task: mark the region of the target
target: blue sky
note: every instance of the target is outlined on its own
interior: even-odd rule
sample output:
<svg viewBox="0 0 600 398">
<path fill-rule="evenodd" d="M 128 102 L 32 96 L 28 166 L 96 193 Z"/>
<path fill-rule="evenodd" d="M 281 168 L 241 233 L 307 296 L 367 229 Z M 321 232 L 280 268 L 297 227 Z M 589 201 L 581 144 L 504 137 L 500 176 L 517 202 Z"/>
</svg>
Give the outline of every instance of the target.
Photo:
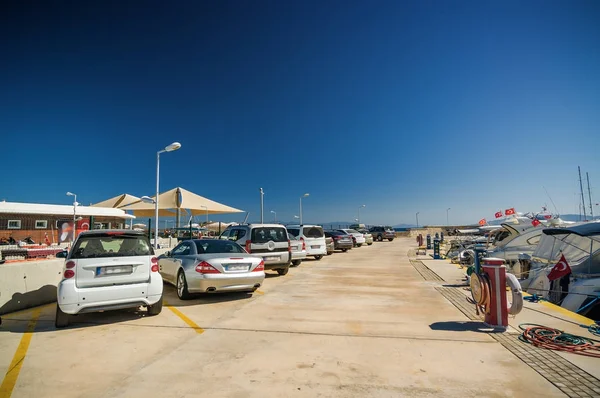
<svg viewBox="0 0 600 398">
<path fill-rule="evenodd" d="M 361 222 L 380 224 L 413 223 L 418 210 L 420 224 L 445 223 L 448 206 L 451 223 L 471 223 L 510 207 L 527 212 L 549 203 L 544 186 L 562 213 L 578 213 L 578 165 L 588 172 L 596 203 L 600 200 L 600 2 L 588 1 L 473 2 L 469 1 L 367 1 L 69 2 L 38 2 L 34 7 L 15 1 L 2 5 L 0 33 L 3 55 L 0 65 L 0 129 L 4 148 L 0 160 L 3 171 L 0 200 L 70 204 L 66 191 L 76 192 L 81 203 L 97 202 L 124 192 L 140 196 L 154 193 L 156 151 L 176 140 L 182 143 L 181 150 L 161 156 L 161 192 L 178 186 L 251 213 L 250 220 L 259 216 L 259 186 L 265 190 L 265 211 L 276 210 L 279 219 L 290 220 L 298 213 L 298 197 L 308 191 L 311 196 L 304 201 L 304 222 L 352 221 L 362 203 Z M 228 222 L 241 216 L 210 217 Z"/>
</svg>

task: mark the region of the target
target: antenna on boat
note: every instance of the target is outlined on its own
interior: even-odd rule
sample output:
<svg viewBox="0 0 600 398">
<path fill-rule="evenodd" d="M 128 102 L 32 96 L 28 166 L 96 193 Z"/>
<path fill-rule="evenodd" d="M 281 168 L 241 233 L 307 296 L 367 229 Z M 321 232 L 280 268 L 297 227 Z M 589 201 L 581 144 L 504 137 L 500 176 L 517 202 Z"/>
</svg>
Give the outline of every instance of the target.
<svg viewBox="0 0 600 398">
<path fill-rule="evenodd" d="M 585 205 L 585 201 L 584 197 L 582 181 L 581 174 L 580 166 L 578 166 L 579 178 L 580 186 L 581 200 L 583 211 L 584 221 L 587 221 L 587 217 Z"/>
<path fill-rule="evenodd" d="M 589 180 L 589 174 L 587 171 L 586 174 L 588 190 L 589 204 L 591 216 L 592 220 L 594 220 L 593 209 L 593 205 L 592 201 L 590 185 Z"/>
<path fill-rule="evenodd" d="M 560 215 L 558 210 L 553 200 L 549 194 L 546 188 L 545 187 L 544 185 L 543 188 L 545 191 L 547 195 L 554 207 L 557 215 L 558 216 Z"/>
</svg>

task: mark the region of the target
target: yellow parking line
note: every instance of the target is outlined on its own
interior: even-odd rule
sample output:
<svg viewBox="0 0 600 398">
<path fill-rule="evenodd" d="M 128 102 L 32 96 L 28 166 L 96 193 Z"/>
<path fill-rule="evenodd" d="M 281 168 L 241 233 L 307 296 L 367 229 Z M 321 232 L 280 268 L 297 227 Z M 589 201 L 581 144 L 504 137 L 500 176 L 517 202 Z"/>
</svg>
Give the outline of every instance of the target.
<svg viewBox="0 0 600 398">
<path fill-rule="evenodd" d="M 255 294 L 256 293 L 260 295 L 264 295 L 265 293 L 263 291 L 259 290 L 255 290 Z"/>
<path fill-rule="evenodd" d="M 205 330 L 201 328 L 194 322 L 184 314 L 176 308 L 166 304 L 167 308 L 168 308 L 176 315 L 199 334 L 202 334 Z"/>
<path fill-rule="evenodd" d="M 0 398 L 8 398 L 10 397 L 15 386 L 32 338 L 34 330 L 41 312 L 39 308 L 34 310 L 34 311 L 15 353 L 5 376 L 0 387 Z"/>
<path fill-rule="evenodd" d="M 21 310 L 9 313 L 3 315 L 1 316 L 7 319 L 8 319 L 14 316 L 21 315 L 31 312 L 37 310 L 35 309 L 43 310 L 50 306 L 57 304 L 54 302 L 55 303 L 50 303 L 35 307 Z"/>
</svg>

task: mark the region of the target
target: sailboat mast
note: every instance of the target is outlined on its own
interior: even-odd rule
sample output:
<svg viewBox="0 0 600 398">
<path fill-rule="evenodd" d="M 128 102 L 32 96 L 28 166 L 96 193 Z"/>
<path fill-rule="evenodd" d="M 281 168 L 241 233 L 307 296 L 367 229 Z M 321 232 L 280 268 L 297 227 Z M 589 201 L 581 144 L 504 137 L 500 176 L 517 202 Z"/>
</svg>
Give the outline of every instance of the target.
<svg viewBox="0 0 600 398">
<path fill-rule="evenodd" d="M 587 221 L 587 218 L 585 206 L 585 201 L 584 197 L 582 181 L 581 174 L 580 166 L 578 166 L 579 177 L 580 187 L 581 198 L 583 211 L 584 221 Z"/>
<path fill-rule="evenodd" d="M 593 205 L 592 201 L 590 185 L 589 180 L 589 174 L 590 173 L 586 172 L 587 183 L 588 187 L 588 194 L 590 210 L 592 220 L 594 220 L 593 209 Z"/>
</svg>

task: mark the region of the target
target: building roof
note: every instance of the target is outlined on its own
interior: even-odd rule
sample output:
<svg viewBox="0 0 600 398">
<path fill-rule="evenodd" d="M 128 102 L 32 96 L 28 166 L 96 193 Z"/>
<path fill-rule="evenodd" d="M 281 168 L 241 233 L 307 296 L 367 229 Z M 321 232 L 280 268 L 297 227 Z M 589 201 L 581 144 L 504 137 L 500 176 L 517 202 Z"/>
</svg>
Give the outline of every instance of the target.
<svg viewBox="0 0 600 398">
<path fill-rule="evenodd" d="M 62 205 L 44 204 L 28 203 L 6 202 L 0 202 L 0 214 L 20 214 L 43 215 L 48 215 L 73 216 L 73 205 Z M 135 216 L 129 215 L 123 210 L 114 208 L 92 207 L 88 206 L 77 206 L 75 214 L 79 216 L 112 217 L 126 219 L 135 218 Z"/>
</svg>

